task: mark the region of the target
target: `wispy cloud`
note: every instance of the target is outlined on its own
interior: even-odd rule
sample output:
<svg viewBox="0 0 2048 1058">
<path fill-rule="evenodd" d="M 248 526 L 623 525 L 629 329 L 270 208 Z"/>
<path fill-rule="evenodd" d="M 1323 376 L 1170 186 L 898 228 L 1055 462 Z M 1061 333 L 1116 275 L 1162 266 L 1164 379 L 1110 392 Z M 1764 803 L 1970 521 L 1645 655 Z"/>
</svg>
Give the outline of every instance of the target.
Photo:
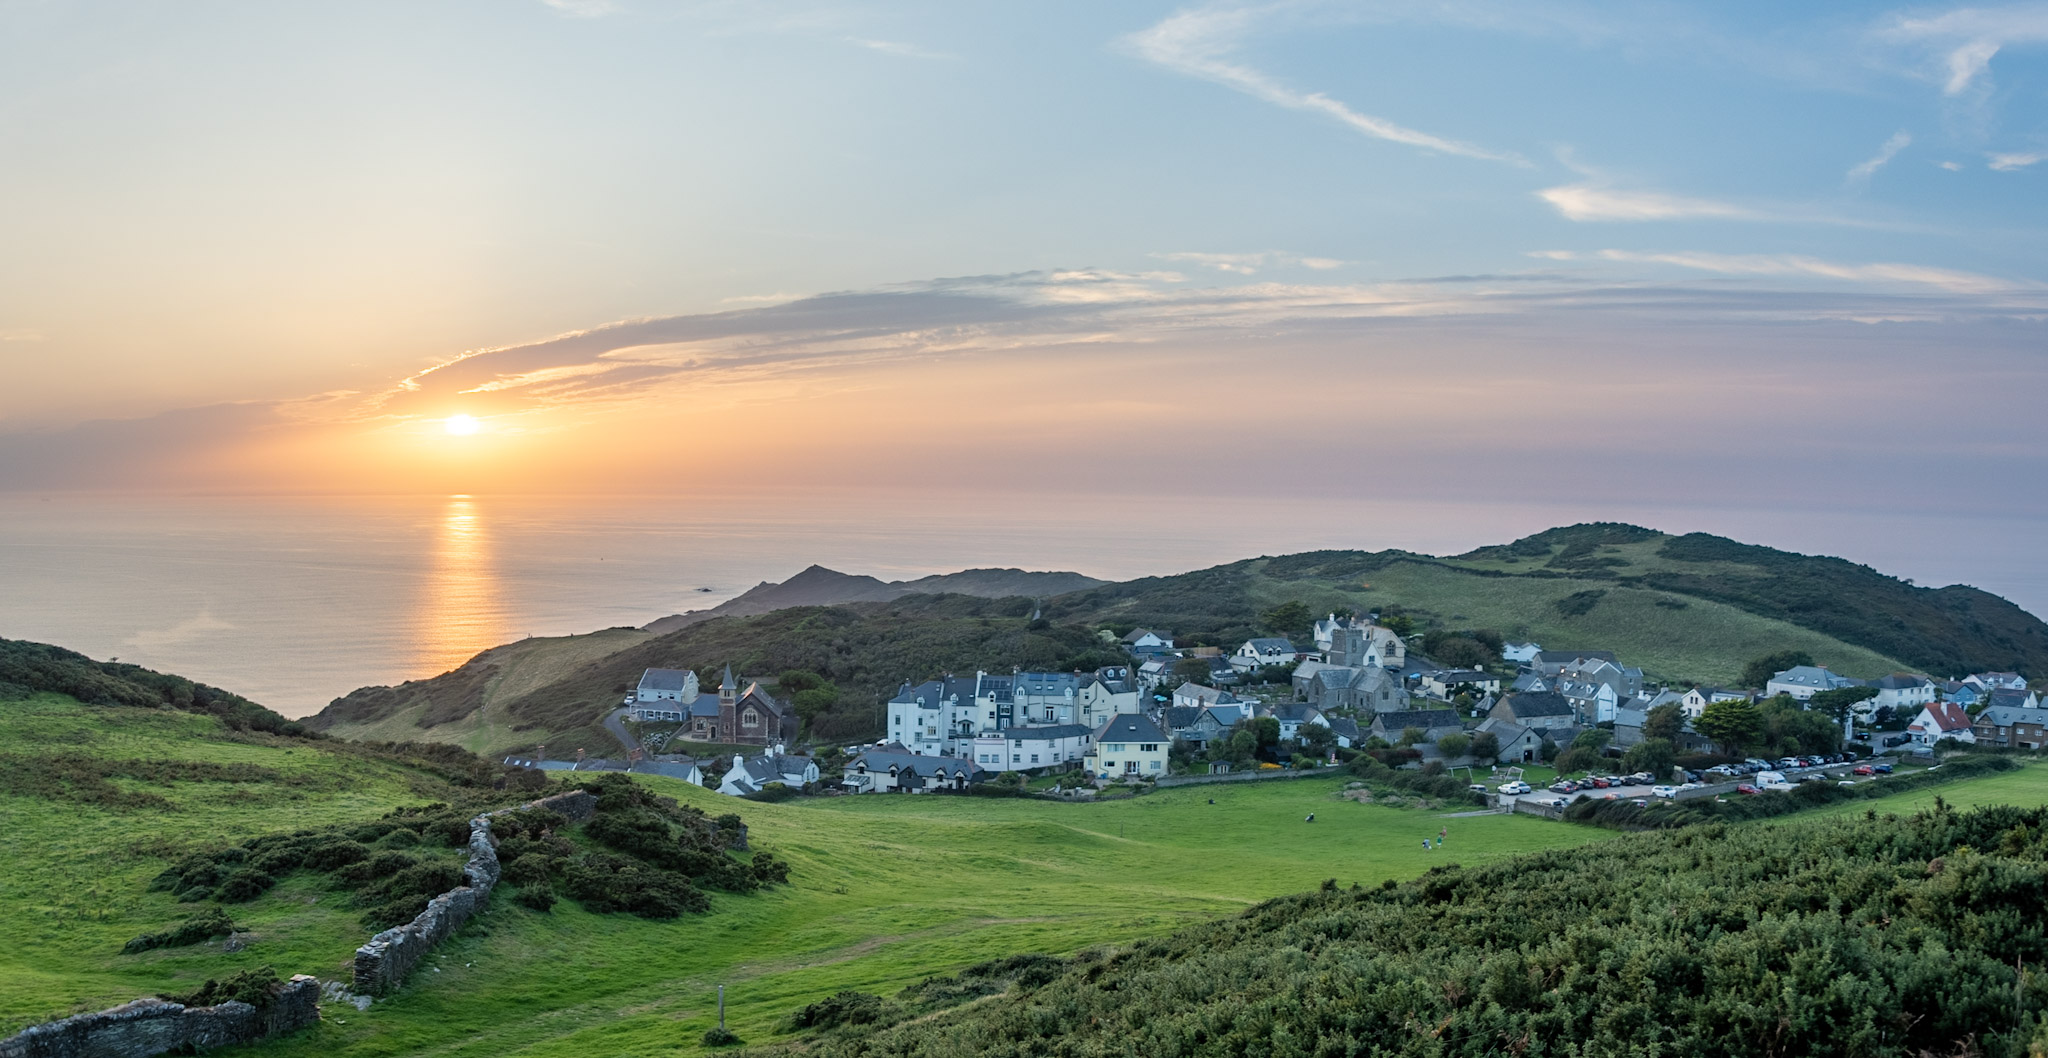
<svg viewBox="0 0 2048 1058">
<path fill-rule="evenodd" d="M 1360 133 L 1373 138 L 1457 156 L 1524 165 L 1526 161 L 1512 152 L 1501 152 L 1427 133 L 1358 111 L 1325 93 L 1299 91 L 1260 71 L 1229 58 L 1256 23 L 1282 10 L 1277 6 L 1260 7 L 1222 7 L 1180 12 L 1125 39 L 1128 46 L 1144 59 L 1176 72 L 1221 84 L 1274 105 L 1324 115 Z"/>
<path fill-rule="evenodd" d="M 1535 193 L 1568 219 L 1576 221 L 1652 221 L 1708 218 L 1731 219 L 1766 219 L 1765 215 L 1749 208 L 1728 203 L 1653 191 L 1626 190 L 1586 183 L 1545 188 Z"/>
<path fill-rule="evenodd" d="M 1846 178 L 1852 182 L 1866 182 L 1877 170 L 1887 164 L 1912 142 L 1912 137 L 1906 130 L 1900 130 L 1887 139 L 1876 154 L 1848 170 Z"/>
<path fill-rule="evenodd" d="M 1994 153 L 1988 156 L 1988 168 L 1999 171 L 2015 171 L 2029 167 L 2048 159 L 2048 152 L 2026 152 L 2022 153 Z"/>
<path fill-rule="evenodd" d="M 540 0 L 548 7 L 568 16 L 582 18 L 593 18 L 616 13 L 619 9 L 618 5 L 611 0 Z"/>
<path fill-rule="evenodd" d="M 1966 7 L 1931 16 L 1895 15 L 1879 26 L 1878 37 L 1923 46 L 1931 50 L 1935 74 L 1945 96 L 1958 97 L 1985 81 L 1992 59 L 2007 46 L 2048 42 L 2048 4 L 2032 3 L 1995 7 Z"/>
<path fill-rule="evenodd" d="M 1244 253 L 1224 253 L 1184 251 L 1150 254 L 1153 258 L 1199 265 L 1234 274 L 1251 275 L 1266 267 L 1272 266 L 1285 267 L 1290 266 L 1321 270 L 1328 270 L 1342 267 L 1346 262 L 1337 259 L 1308 256 L 1279 251 L 1268 251 Z"/>
<path fill-rule="evenodd" d="M 1802 255 L 1768 254 L 1727 254 L 1704 252 L 1647 252 L 1607 249 L 1588 256 L 1605 261 L 1663 264 L 1726 275 L 1789 277 L 1816 277 L 1859 283 L 1907 284 L 1929 286 L 1957 294 L 1988 295 L 2041 292 L 2039 285 L 1975 273 L 1895 262 L 1843 263 Z M 1536 251 L 1530 255 L 1555 260 L 1585 259 L 1580 255 L 1565 251 Z"/>
<path fill-rule="evenodd" d="M 847 42 L 862 48 L 889 55 L 911 58 L 933 60 L 957 60 L 958 56 L 947 53 L 929 50 L 910 43 L 890 40 L 855 37 L 847 37 Z"/>
</svg>

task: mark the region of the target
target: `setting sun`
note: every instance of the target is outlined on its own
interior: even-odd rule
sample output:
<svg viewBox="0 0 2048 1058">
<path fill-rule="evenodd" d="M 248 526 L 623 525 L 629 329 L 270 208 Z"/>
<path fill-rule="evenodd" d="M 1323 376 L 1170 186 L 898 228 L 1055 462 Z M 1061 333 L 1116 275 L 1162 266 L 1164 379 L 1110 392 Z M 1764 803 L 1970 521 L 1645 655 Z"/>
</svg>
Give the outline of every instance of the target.
<svg viewBox="0 0 2048 1058">
<path fill-rule="evenodd" d="M 471 435 L 477 433 L 480 427 L 478 420 L 468 414 L 458 414 L 445 419 L 446 432 L 451 435 Z"/>
</svg>

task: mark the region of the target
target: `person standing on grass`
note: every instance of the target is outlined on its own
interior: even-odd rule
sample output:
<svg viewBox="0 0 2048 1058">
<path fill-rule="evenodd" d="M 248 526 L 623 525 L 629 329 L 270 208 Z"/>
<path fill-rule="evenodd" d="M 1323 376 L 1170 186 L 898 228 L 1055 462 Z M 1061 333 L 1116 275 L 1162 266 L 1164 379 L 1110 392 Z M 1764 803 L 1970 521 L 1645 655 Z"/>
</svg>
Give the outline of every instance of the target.
<svg viewBox="0 0 2048 1058">
<path fill-rule="evenodd" d="M 1425 852 L 1429 851 L 1431 847 L 1429 840 L 1425 837 L 1422 841 L 1422 847 Z"/>
</svg>

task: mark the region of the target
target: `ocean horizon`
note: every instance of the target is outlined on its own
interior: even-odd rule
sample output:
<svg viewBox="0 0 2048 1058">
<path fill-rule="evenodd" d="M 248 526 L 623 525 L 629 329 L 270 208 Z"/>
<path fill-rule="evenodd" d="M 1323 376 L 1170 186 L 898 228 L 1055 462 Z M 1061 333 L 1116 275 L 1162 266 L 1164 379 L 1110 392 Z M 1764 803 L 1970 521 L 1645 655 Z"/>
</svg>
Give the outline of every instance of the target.
<svg viewBox="0 0 2048 1058">
<path fill-rule="evenodd" d="M 623 496 L 222 497 L 0 494 L 0 637 L 39 641 L 183 675 L 234 691 L 297 718 L 358 687 L 431 677 L 505 641 L 646 624 L 665 615 L 714 606 L 763 581 L 781 581 L 812 564 L 893 581 L 980 567 L 1068 570 L 1109 580 L 1178 573 L 1244 558 L 1326 548 L 1457 553 L 1564 524 L 1623 520 L 1674 533 L 1704 531 L 1787 550 L 1839 556 L 1929 586 L 1963 582 L 2002 595 L 2036 614 L 2048 613 L 2048 578 L 2033 557 L 2039 526 L 2024 519 L 1657 507 L 1465 504 L 1385 499 L 1254 499 L 1201 503 L 1145 498 L 865 493 L 696 500 Z"/>
</svg>

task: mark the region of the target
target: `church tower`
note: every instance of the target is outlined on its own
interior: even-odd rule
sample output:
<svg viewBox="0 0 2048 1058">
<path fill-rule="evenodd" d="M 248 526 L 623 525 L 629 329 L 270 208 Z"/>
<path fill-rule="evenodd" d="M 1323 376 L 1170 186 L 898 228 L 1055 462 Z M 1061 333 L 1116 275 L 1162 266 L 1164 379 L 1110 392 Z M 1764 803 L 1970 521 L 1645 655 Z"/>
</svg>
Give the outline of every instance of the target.
<svg viewBox="0 0 2048 1058">
<path fill-rule="evenodd" d="M 734 741 L 738 727 L 737 708 L 737 685 L 728 662 L 725 667 L 719 693 L 719 726 L 722 740 L 729 743 Z"/>
</svg>

